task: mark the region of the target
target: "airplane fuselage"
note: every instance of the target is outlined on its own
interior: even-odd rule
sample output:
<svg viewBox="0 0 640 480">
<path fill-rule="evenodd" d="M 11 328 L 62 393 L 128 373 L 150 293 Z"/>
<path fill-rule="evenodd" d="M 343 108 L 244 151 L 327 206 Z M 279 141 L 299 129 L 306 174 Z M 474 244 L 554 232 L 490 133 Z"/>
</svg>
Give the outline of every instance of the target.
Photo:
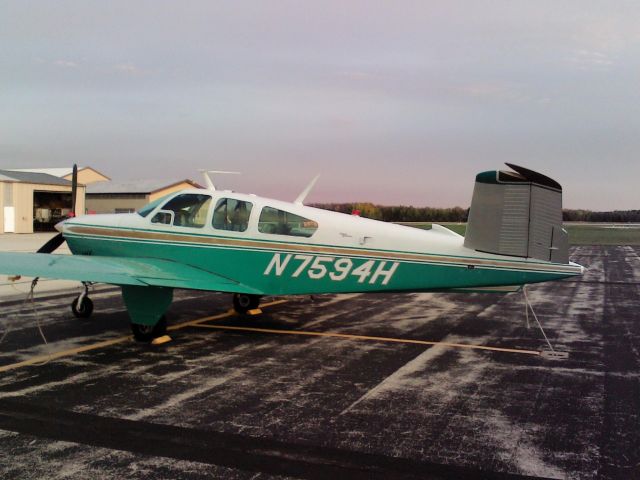
<svg viewBox="0 0 640 480">
<path fill-rule="evenodd" d="M 357 217 L 251 195 L 194 189 L 182 191 L 168 197 L 144 214 L 86 215 L 65 221 L 60 228 L 73 254 L 98 256 L 164 259 L 197 268 L 248 285 L 266 295 L 353 292 L 406 291 L 427 291 L 462 288 L 520 285 L 564 278 L 582 273 L 583 267 L 572 263 L 562 264 L 524 258 L 478 252 L 463 246 L 463 237 L 442 227 L 424 230 Z M 184 212 L 166 210 L 165 206 L 182 194 L 203 197 L 197 220 L 179 220 Z M 241 206 L 245 217 L 236 224 L 233 217 Z M 235 212 L 230 212 L 228 205 L 235 205 Z M 219 205 L 225 205 L 221 214 Z"/>
</svg>

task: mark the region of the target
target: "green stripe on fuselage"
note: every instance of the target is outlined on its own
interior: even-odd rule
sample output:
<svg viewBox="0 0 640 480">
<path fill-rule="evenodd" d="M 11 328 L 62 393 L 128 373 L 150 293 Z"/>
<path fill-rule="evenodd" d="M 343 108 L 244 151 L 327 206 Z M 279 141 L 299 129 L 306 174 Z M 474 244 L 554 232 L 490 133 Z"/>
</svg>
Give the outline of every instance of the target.
<svg viewBox="0 0 640 480">
<path fill-rule="evenodd" d="M 363 251 L 363 256 L 334 256 L 330 254 L 300 252 L 287 249 L 287 243 L 271 242 L 274 247 L 282 247 L 276 251 L 256 248 L 183 243 L 164 241 L 92 236 L 64 233 L 73 254 L 86 254 L 123 257 L 142 257 L 167 259 L 193 266 L 230 278 L 271 295 L 284 294 L 396 291 L 426 291 L 448 288 L 461 288 L 477 286 L 518 285 L 558 279 L 573 275 L 574 273 L 530 271 L 522 270 L 486 267 L 469 268 L 465 265 L 429 263 L 377 258 L 372 250 Z"/>
</svg>

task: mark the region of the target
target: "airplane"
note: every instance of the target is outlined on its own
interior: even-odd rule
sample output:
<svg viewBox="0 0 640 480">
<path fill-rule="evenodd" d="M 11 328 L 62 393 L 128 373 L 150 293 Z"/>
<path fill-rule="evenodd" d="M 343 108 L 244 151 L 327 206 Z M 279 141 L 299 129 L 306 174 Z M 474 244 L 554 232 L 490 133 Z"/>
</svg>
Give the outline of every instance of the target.
<svg viewBox="0 0 640 480">
<path fill-rule="evenodd" d="M 94 308 L 87 289 L 91 283 L 105 283 L 120 286 L 135 339 L 146 343 L 166 334 L 166 314 L 176 288 L 233 293 L 233 309 L 242 314 L 258 307 L 263 296 L 366 292 L 515 291 L 524 285 L 581 275 L 585 268 L 569 260 L 567 232 L 562 228 L 562 187 L 554 179 L 520 166 L 507 164 L 511 170 L 489 170 L 477 174 L 465 237 L 435 223 L 429 231 L 310 207 L 303 203 L 314 184 L 317 176 L 292 203 L 215 188 L 208 172 L 204 172 L 207 188 L 182 190 L 152 202 L 132 214 L 71 215 L 55 226 L 59 233 L 34 253 L 0 253 L 0 273 L 81 281 L 86 288 L 70 307 L 76 317 L 89 318 Z M 72 255 L 52 254 L 66 240 Z M 72 204 L 74 211 L 78 175 L 74 173 L 72 183 Z"/>
</svg>

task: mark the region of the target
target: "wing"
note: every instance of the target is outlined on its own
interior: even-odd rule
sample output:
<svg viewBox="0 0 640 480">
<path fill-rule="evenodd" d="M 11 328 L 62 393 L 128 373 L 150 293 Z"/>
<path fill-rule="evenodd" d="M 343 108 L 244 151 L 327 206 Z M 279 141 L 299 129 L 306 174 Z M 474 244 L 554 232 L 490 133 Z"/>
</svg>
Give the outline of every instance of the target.
<svg viewBox="0 0 640 480">
<path fill-rule="evenodd" d="M 85 256 L 27 253 L 0 252 L 0 274 L 19 275 L 104 283 L 119 285 L 155 286 L 254 294 L 260 295 L 262 292 L 232 279 L 196 267 L 167 260 L 148 258 L 131 258 L 96 256 Z"/>
</svg>

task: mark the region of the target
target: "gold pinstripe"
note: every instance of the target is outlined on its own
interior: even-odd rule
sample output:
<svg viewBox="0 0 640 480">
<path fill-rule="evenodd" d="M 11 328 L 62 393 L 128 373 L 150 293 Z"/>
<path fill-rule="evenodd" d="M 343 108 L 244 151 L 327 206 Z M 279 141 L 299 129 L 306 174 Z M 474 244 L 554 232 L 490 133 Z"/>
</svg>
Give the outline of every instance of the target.
<svg viewBox="0 0 640 480">
<path fill-rule="evenodd" d="M 412 253 L 390 252 L 342 247 L 327 247 L 315 245 L 307 245 L 283 242 L 277 244 L 255 240 L 200 236 L 177 233 L 170 233 L 95 227 L 91 226 L 69 225 L 66 230 L 70 233 L 76 234 L 118 238 L 192 243 L 216 246 L 223 246 L 255 248 L 277 251 L 285 250 L 349 256 L 366 256 L 392 260 L 400 260 L 433 263 L 460 264 L 482 267 L 512 269 L 560 273 L 576 273 L 577 267 L 552 264 L 547 265 L 507 261 L 470 258 L 461 258 L 443 255 L 419 254 Z"/>
</svg>

